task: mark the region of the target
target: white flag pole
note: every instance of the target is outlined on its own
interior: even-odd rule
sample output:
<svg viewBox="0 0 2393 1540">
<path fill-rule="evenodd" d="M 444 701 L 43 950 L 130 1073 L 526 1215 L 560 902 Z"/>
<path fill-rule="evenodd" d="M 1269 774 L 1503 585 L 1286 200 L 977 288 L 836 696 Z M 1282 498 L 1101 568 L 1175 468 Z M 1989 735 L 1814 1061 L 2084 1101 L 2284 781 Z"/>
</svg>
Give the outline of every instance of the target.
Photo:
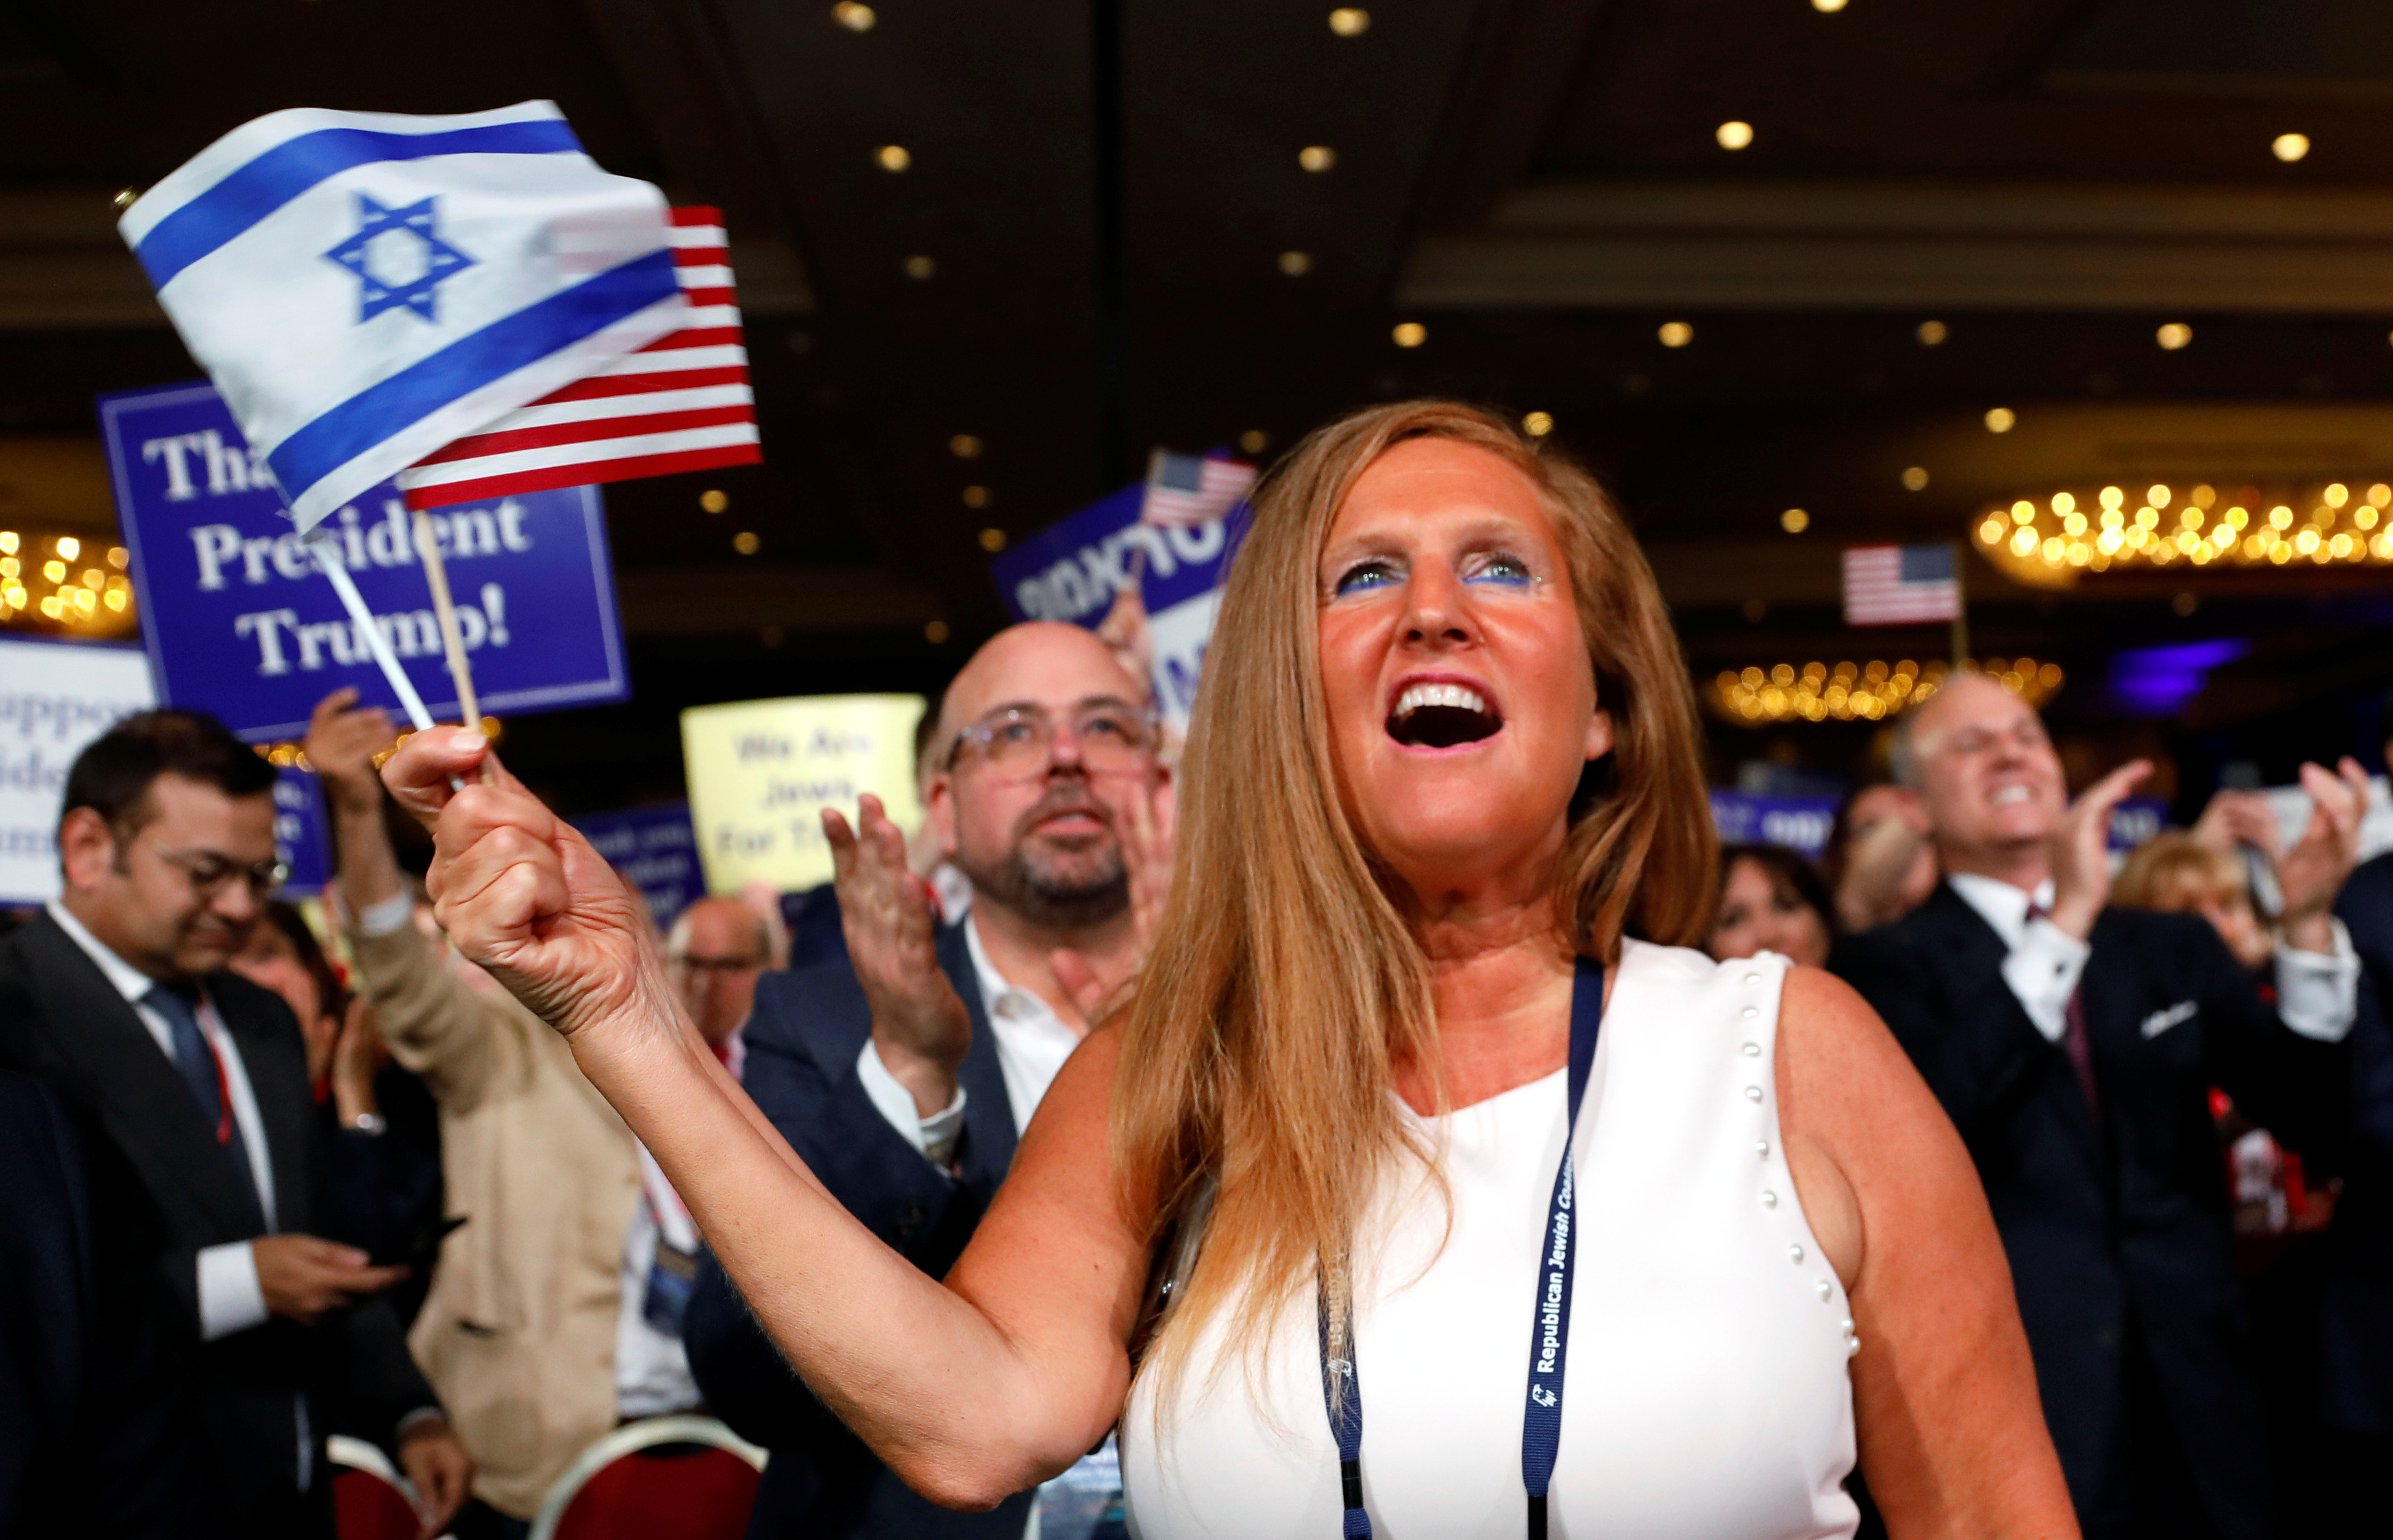
<svg viewBox="0 0 2393 1540">
<path fill-rule="evenodd" d="M 406 711 L 414 730 L 423 731 L 436 725 L 420 696 L 392 651 L 386 636 L 376 622 L 347 570 L 336 540 L 329 527 L 320 524 L 304 538 L 316 554 L 317 565 L 327 575 L 352 620 L 354 629 L 366 645 Z"/>
<path fill-rule="evenodd" d="M 424 564 L 434 602 L 447 662 L 461 705 L 464 724 L 478 729 L 481 720 L 445 568 L 427 511 L 416 510 L 413 518 L 413 533 L 418 554 Z"/>
</svg>

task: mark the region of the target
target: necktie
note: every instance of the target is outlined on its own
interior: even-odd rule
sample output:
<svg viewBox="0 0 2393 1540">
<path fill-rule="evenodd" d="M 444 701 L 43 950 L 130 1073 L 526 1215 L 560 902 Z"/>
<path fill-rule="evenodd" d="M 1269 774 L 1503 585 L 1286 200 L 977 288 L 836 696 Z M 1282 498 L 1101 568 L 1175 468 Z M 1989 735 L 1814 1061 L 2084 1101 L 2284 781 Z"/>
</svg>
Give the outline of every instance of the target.
<svg viewBox="0 0 2393 1540">
<path fill-rule="evenodd" d="M 2101 1116 L 2101 1103 L 2090 1049 L 2090 1039 L 2083 1004 L 2083 972 L 2064 1007 L 2064 1030 L 2060 1044 L 2079 1082 L 2088 1106 L 2099 1123 Z M 2047 911 L 2032 903 L 2027 915 L 2029 922 L 2048 917 Z"/>
<path fill-rule="evenodd" d="M 246 1187 L 252 1179 L 244 1141 L 226 1099 L 226 1088 L 218 1060 L 198 1023 L 195 1007 L 196 994 L 163 984 L 153 986 L 141 1001 L 168 1024 L 174 1060 L 219 1144 L 225 1146 Z"/>
</svg>

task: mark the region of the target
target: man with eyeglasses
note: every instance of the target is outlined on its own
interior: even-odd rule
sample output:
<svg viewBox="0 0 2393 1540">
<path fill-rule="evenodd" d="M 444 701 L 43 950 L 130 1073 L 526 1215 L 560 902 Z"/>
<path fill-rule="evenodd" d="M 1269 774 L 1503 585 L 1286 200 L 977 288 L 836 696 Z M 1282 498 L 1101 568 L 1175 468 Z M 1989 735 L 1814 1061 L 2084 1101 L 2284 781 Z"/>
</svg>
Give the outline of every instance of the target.
<svg viewBox="0 0 2393 1540">
<path fill-rule="evenodd" d="M 935 845 L 972 883 L 972 905 L 961 922 L 945 925 L 928 882 L 908 868 L 905 835 L 868 795 L 855 822 L 826 813 L 847 955 L 843 960 L 761 980 L 745 1038 L 744 1086 L 830 1192 L 887 1243 L 934 1276 L 943 1274 L 970 1238 L 1046 1088 L 1139 959 L 1169 876 L 1170 790 L 1145 692 L 1094 633 L 1068 625 L 1030 622 L 999 633 L 951 682 L 926 752 L 925 803 Z M 986 1515 L 940 1510 L 907 1489 L 792 1377 L 712 1258 L 703 1260 L 685 1327 L 691 1365 L 711 1406 L 744 1435 L 773 1449 L 748 1533 L 754 1540 L 782 1536 L 1021 1537 L 1036 1494 L 1021 1494 Z"/>
<path fill-rule="evenodd" d="M 471 1467 L 379 1295 L 406 1273 L 308 1233 L 330 1216 L 325 1163 L 298 1024 L 282 999 L 226 970 L 285 873 L 275 858 L 271 766 L 209 716 L 160 710 L 130 717 L 87 746 L 69 771 L 58 839 L 65 892 L 38 918 L 0 941 L 0 1063 L 46 1080 L 84 1136 L 104 1266 L 147 1274 L 167 1317 L 220 1512 L 192 1515 L 192 1528 L 275 1536 L 333 1534 L 332 1482 L 324 1445 L 337 1412 L 389 1443 L 432 1506 L 435 1535 L 463 1499 Z"/>
</svg>

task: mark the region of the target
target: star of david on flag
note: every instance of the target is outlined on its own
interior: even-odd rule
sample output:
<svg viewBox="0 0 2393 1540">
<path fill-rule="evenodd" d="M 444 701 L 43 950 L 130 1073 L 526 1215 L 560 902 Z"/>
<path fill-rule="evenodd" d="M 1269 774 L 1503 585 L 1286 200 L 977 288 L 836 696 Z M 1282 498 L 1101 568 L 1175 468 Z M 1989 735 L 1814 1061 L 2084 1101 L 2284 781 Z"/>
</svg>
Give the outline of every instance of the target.
<svg viewBox="0 0 2393 1540">
<path fill-rule="evenodd" d="M 262 454 L 302 532 L 406 467 L 688 324 L 665 201 L 652 185 L 608 174 L 590 160 L 553 103 L 535 101 L 485 112 L 434 117 L 288 109 L 236 128 L 137 198 L 118 224 L 187 346 L 214 379 L 251 445 Z"/>
<path fill-rule="evenodd" d="M 474 260 L 438 237 L 436 226 L 437 198 L 430 196 L 400 208 L 386 208 L 367 192 L 357 194 L 360 228 L 322 255 L 355 273 L 361 282 L 360 325 L 390 308 L 401 306 L 437 325 L 438 285 Z"/>
</svg>

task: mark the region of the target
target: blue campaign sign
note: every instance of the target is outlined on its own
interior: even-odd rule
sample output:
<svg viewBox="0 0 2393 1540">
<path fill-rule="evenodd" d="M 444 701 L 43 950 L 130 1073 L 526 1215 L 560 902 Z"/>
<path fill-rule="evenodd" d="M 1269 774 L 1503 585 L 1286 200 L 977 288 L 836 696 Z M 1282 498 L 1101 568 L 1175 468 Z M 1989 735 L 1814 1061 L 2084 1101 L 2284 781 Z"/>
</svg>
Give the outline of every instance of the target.
<svg viewBox="0 0 2393 1540">
<path fill-rule="evenodd" d="M 1824 853 L 1840 800 L 1831 797 L 1772 796 L 1715 788 L 1708 793 L 1714 818 L 1722 843 L 1763 843 L 1788 847 L 1815 861 Z"/>
<path fill-rule="evenodd" d="M 169 704 L 215 713 L 245 739 L 263 742 L 302 737 L 315 702 L 343 685 L 358 687 L 366 705 L 399 706 L 326 577 L 294 531 L 281 494 L 214 387 L 204 384 L 101 397 L 100 417 L 147 647 L 161 696 Z M 517 495 L 429 515 L 445 560 L 480 706 L 493 714 L 528 713 L 630 698 L 602 506 L 593 487 Z M 387 482 L 325 520 L 335 556 L 350 572 L 392 648 L 435 717 L 454 718 L 459 709 L 400 492 Z"/>
<path fill-rule="evenodd" d="M 686 803 L 597 814 L 571 820 L 593 846 L 624 879 L 643 893 L 659 930 L 668 930 L 680 912 L 706 892 L 690 810 Z"/>
<path fill-rule="evenodd" d="M 277 854 L 289 871 L 280 895 L 286 897 L 307 896 L 320 892 L 331 880 L 330 844 L 324 806 L 318 779 L 312 773 L 291 767 L 281 767 L 273 789 Z"/>
<path fill-rule="evenodd" d="M 1165 715 L 1183 724 L 1195 695 L 1226 567 L 1249 516 L 1243 502 L 1223 518 L 1186 527 L 1159 527 L 1140 522 L 1146 489 L 1143 482 L 1108 496 L 1009 550 L 992 564 L 992 574 L 1016 620 L 1061 620 L 1093 628 L 1102 622 L 1117 594 L 1138 569 L 1153 642 L 1155 698 Z"/>
</svg>

